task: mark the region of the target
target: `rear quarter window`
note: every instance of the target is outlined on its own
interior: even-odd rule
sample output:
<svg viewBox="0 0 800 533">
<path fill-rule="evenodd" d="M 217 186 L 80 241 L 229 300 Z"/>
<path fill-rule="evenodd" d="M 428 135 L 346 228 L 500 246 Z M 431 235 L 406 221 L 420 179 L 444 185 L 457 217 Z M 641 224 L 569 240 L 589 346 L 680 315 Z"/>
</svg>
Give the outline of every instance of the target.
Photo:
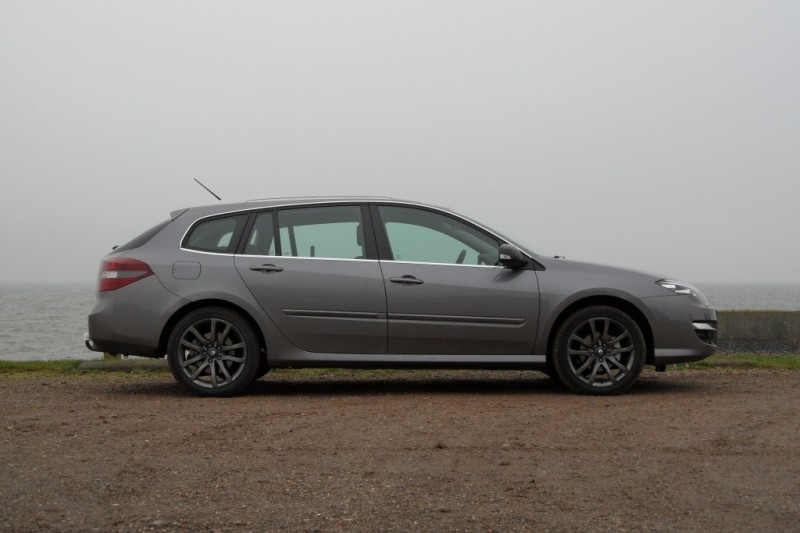
<svg viewBox="0 0 800 533">
<path fill-rule="evenodd" d="M 226 216 L 203 220 L 193 226 L 185 238 L 182 246 L 187 249 L 217 253 L 233 253 L 237 245 L 247 218 L 246 214 Z"/>
</svg>

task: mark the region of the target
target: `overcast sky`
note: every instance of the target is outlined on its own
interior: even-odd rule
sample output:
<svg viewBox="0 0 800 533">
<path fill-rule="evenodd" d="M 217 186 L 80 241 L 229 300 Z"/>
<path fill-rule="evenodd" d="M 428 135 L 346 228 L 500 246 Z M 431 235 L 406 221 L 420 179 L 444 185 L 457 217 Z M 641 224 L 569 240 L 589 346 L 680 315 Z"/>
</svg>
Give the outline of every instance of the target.
<svg viewBox="0 0 800 533">
<path fill-rule="evenodd" d="M 497 1 L 145 2 L 0 0 L 0 281 L 94 281 L 102 255 L 167 217 L 170 210 L 216 201 L 191 180 L 198 177 L 225 200 L 304 195 L 383 195 L 447 206 L 502 230 L 540 252 L 646 270 L 692 281 L 799 281 L 800 273 L 800 1 Z"/>
</svg>

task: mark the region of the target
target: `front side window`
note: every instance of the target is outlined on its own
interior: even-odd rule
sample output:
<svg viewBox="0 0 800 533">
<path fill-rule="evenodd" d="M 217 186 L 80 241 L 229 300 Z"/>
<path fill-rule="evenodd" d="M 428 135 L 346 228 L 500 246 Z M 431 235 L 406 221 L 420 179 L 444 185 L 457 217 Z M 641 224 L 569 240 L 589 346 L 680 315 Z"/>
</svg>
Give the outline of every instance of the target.
<svg viewBox="0 0 800 533">
<path fill-rule="evenodd" d="M 360 206 L 332 206 L 322 207 L 288 209 L 279 211 L 278 216 L 280 249 L 283 256 L 345 259 L 362 259 L 366 257 L 361 211 Z"/>
<path fill-rule="evenodd" d="M 495 265 L 498 260 L 499 243 L 493 238 L 468 225 L 448 216 L 421 209 L 389 206 L 378 207 L 394 260 L 398 261 L 451 264 L 484 265 Z"/>
<path fill-rule="evenodd" d="M 236 245 L 235 236 L 239 235 L 247 218 L 246 214 L 220 217 L 202 221 L 192 228 L 184 242 L 184 248 L 201 251 L 221 253 L 232 253 Z"/>
</svg>

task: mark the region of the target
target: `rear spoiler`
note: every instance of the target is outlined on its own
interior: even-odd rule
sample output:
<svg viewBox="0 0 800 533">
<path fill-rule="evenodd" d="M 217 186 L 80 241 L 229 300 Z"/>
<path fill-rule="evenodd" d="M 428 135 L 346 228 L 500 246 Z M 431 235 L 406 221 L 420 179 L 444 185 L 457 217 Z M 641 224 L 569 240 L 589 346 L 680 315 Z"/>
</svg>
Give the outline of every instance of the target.
<svg viewBox="0 0 800 533">
<path fill-rule="evenodd" d="M 189 208 L 184 208 L 182 209 L 181 209 L 170 212 L 170 219 L 173 221 L 186 212 Z"/>
</svg>

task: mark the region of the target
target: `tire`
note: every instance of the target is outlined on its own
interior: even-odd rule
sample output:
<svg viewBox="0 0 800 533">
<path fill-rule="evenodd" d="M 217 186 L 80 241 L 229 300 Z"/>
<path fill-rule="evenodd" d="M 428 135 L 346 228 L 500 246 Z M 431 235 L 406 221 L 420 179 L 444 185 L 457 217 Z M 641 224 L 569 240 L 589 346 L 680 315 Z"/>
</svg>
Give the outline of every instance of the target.
<svg viewBox="0 0 800 533">
<path fill-rule="evenodd" d="M 171 333 L 167 348 L 167 357 L 172 374 L 178 383 L 187 390 L 202 396 L 231 396 L 240 393 L 253 381 L 258 370 L 261 353 L 258 338 L 251 324 L 237 313 L 223 307 L 208 307 L 192 311 L 178 322 Z"/>
<path fill-rule="evenodd" d="M 646 344 L 640 327 L 628 314 L 614 307 L 606 306 L 591 306 L 579 310 L 568 317 L 560 326 L 555 340 L 553 357 L 555 370 L 562 383 L 573 391 L 586 394 L 611 395 L 623 393 L 633 385 L 640 375 L 646 355 Z"/>
<path fill-rule="evenodd" d="M 266 354 L 260 354 L 258 368 L 256 373 L 254 377 L 254 381 L 259 379 L 266 375 L 270 370 L 267 359 Z"/>
</svg>

